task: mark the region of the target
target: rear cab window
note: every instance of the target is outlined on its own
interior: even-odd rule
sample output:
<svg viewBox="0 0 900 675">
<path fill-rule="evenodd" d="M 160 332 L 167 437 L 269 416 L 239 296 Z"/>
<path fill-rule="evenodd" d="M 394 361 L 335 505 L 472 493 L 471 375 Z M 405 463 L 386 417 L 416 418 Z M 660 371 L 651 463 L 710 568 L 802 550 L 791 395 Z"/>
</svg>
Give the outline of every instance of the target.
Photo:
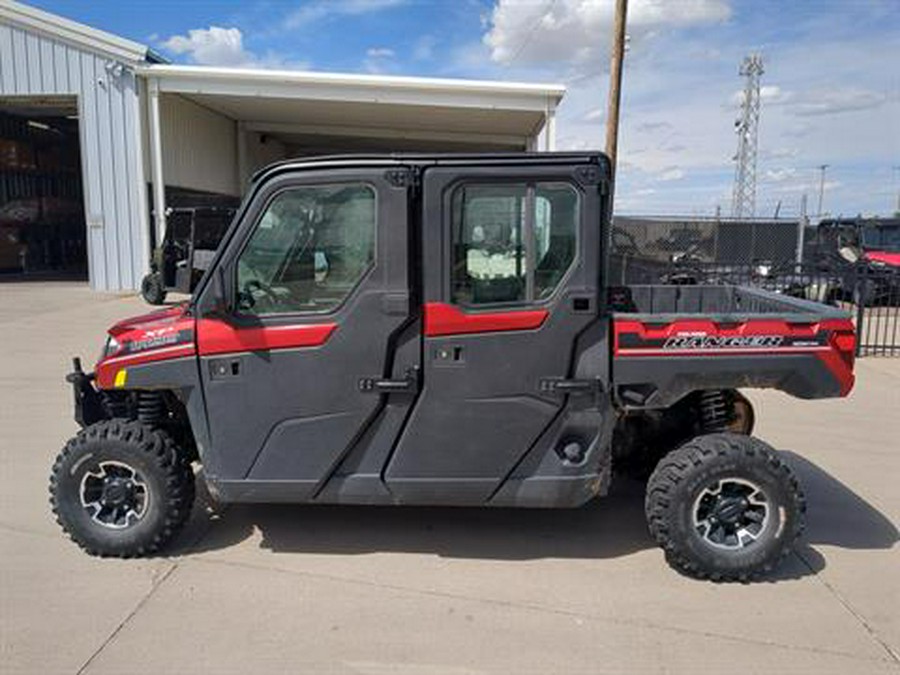
<svg viewBox="0 0 900 675">
<path fill-rule="evenodd" d="M 451 198 L 451 255 L 450 266 L 452 303 L 465 306 L 510 305 L 534 304 L 550 298 L 576 259 L 580 216 L 579 195 L 571 185 L 561 182 L 537 182 L 533 183 L 487 184 L 476 183 L 459 185 L 453 192 Z"/>
</svg>

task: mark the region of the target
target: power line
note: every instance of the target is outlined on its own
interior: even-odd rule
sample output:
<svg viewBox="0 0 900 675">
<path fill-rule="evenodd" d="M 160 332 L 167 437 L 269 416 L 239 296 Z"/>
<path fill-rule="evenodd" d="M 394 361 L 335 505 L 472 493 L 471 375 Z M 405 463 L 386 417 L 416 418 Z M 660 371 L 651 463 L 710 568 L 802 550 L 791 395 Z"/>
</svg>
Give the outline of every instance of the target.
<svg viewBox="0 0 900 675">
<path fill-rule="evenodd" d="M 538 15 L 527 35 L 511 58 L 509 59 L 508 63 L 511 64 L 516 61 L 524 49 L 529 45 L 537 31 L 539 25 L 543 19 L 548 13 L 552 12 L 559 0 L 550 0 L 550 1 L 545 7 L 545 8 L 538 12 Z"/>
</svg>

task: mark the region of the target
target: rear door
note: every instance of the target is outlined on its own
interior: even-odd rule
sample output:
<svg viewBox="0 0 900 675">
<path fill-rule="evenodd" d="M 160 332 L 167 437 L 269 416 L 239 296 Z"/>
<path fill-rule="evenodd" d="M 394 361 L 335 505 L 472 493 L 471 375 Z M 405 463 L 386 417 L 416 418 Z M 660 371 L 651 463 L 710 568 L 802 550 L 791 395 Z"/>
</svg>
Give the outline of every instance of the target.
<svg viewBox="0 0 900 675">
<path fill-rule="evenodd" d="M 386 484 L 400 500 L 412 502 L 479 503 L 488 499 L 560 413 L 565 402 L 553 383 L 572 378 L 578 337 L 598 319 L 601 217 L 600 171 L 598 165 L 502 165 L 477 167 L 437 166 L 424 172 L 422 233 L 424 313 L 423 334 L 423 389 L 385 473 Z"/>
<path fill-rule="evenodd" d="M 398 339 L 410 325 L 408 273 L 408 193 L 403 168 L 333 169 L 326 171 L 299 171 L 269 180 L 254 197 L 222 257 L 223 280 L 235 295 L 229 315 L 208 315 L 199 319 L 197 331 L 201 373 L 208 412 L 212 450 L 204 460 L 206 469 L 231 500 L 298 500 L 315 497 L 361 437 L 376 435 L 387 396 L 377 385 L 385 380 L 399 380 L 418 365 L 418 345 L 396 357 Z M 408 402 L 414 395 L 411 377 Z M 381 441 L 392 445 L 393 437 Z"/>
</svg>

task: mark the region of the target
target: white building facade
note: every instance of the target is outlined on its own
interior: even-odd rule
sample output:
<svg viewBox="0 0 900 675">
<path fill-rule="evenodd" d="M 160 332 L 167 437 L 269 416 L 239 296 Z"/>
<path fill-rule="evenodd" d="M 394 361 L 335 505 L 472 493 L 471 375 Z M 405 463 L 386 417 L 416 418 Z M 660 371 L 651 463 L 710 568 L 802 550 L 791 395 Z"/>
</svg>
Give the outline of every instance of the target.
<svg viewBox="0 0 900 675">
<path fill-rule="evenodd" d="M 176 199 L 180 205 L 200 196 L 205 204 L 240 199 L 253 173 L 270 162 L 303 155 L 373 152 L 514 151 L 553 149 L 555 112 L 564 94 L 563 86 L 424 78 L 389 77 L 290 71 L 239 70 L 166 64 L 147 47 L 22 4 L 7 1 L 0 3 L 0 114 L 38 126 L 51 114 L 77 121 L 87 272 L 92 289 L 107 291 L 136 290 L 148 268 L 153 242 L 160 242 L 166 225 L 166 207 Z M 16 166 L 0 170 L 14 186 L 13 173 L 26 170 Z M 16 197 L 15 191 L 5 191 L 8 201 Z"/>
</svg>

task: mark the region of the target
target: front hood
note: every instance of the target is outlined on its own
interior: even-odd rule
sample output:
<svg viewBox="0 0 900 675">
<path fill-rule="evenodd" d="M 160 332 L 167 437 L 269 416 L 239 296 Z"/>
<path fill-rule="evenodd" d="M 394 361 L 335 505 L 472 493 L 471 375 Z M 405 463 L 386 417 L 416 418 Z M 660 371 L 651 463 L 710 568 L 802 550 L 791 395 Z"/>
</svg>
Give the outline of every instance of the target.
<svg viewBox="0 0 900 675">
<path fill-rule="evenodd" d="M 864 254 L 865 259 L 875 262 L 879 262 L 894 267 L 900 267 L 900 252 L 874 251 L 866 251 Z"/>
<path fill-rule="evenodd" d="M 162 309 L 124 319 L 113 325 L 108 332 L 120 341 L 143 331 L 161 330 L 174 326 L 187 316 L 187 302 Z"/>
<path fill-rule="evenodd" d="M 101 388 L 126 387 L 126 373 L 128 368 L 152 362 L 195 355 L 195 320 L 187 310 L 187 303 L 160 310 L 122 320 L 109 329 L 110 343 L 96 366 L 97 385 Z"/>
</svg>

